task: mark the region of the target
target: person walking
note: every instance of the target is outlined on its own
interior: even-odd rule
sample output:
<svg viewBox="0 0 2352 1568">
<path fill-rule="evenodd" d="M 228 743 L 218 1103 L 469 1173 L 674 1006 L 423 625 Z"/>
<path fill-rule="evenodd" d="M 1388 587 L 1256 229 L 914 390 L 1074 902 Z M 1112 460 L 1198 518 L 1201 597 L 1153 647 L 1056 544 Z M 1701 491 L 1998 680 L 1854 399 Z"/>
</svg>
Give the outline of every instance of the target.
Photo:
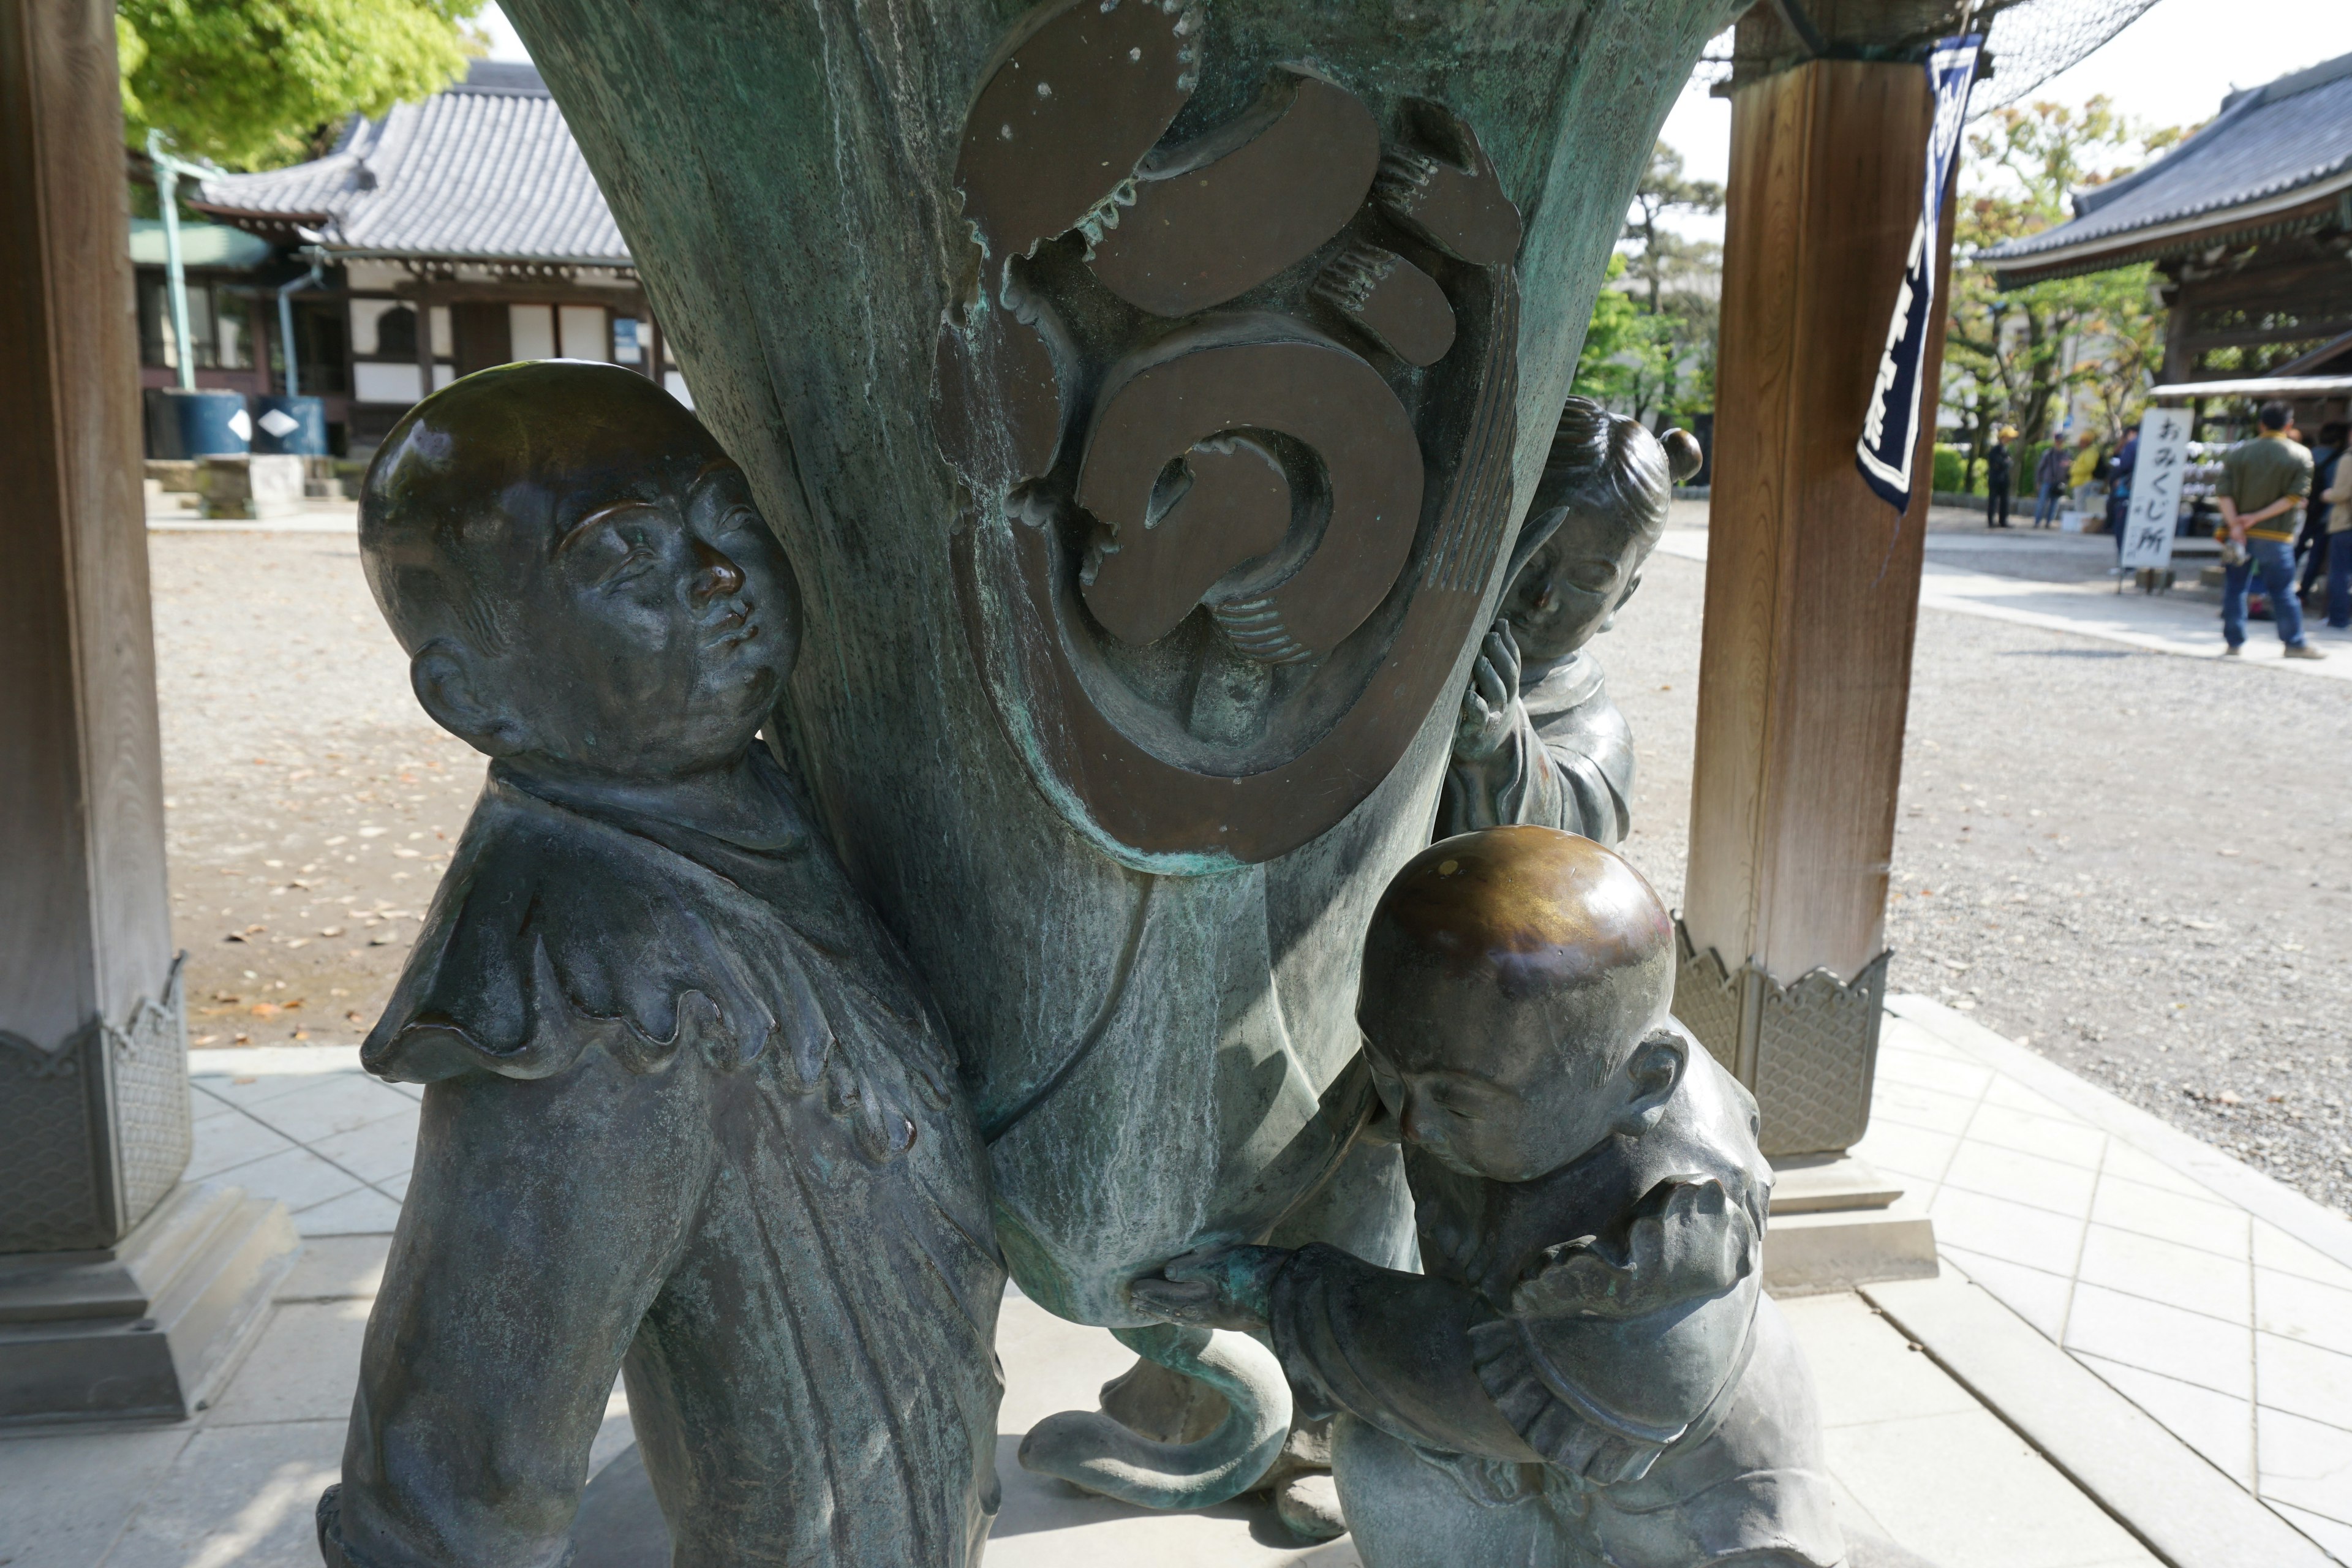
<svg viewBox="0 0 2352 1568">
<path fill-rule="evenodd" d="M 2340 420 L 2321 426 L 2318 444 L 2313 450 L 2315 469 L 2310 500 L 2295 550 L 2302 563 L 2300 595 L 2307 604 L 2329 566 L 2331 506 L 2325 498 L 2326 490 L 2334 485 L 2351 426 Z"/>
<path fill-rule="evenodd" d="M 2135 427 L 2126 433 L 2124 442 L 2109 464 L 2110 495 L 2107 510 L 2107 524 L 2117 556 L 2117 573 L 2122 571 L 2120 557 L 2126 531 L 2133 481 L 2138 455 L 2138 431 Z"/>
<path fill-rule="evenodd" d="M 2286 658 L 2316 660 L 2327 656 L 2305 641 L 2301 607 L 2294 592 L 2293 544 L 2299 513 L 2310 495 L 2313 467 L 2311 453 L 2286 435 L 2293 412 L 2287 403 L 2273 401 L 2261 405 L 2258 436 L 2233 446 L 2225 457 L 2215 491 L 2226 534 L 2222 619 L 2227 656 L 2241 656 L 2246 635 L 2247 597 L 2252 580 L 2258 573 L 2271 601 L 2273 618 Z"/>
<path fill-rule="evenodd" d="M 2037 498 L 2033 520 L 2033 528 L 2054 527 L 2065 483 L 2066 463 L 2063 448 L 2053 440 L 2043 447 L 2033 471 Z"/>
<path fill-rule="evenodd" d="M 2010 510 L 2012 479 L 2012 458 L 2007 443 L 2018 434 L 2013 427 L 2004 426 L 1998 432 L 1994 445 L 1987 454 L 1987 511 L 1989 528 L 2010 528 Z"/>
<path fill-rule="evenodd" d="M 2322 499 L 2329 504 L 2324 537 L 2327 573 L 2326 623 L 2331 629 L 2352 630 L 2352 539 L 2345 536 L 2352 533 L 2352 465 L 2338 461 L 2334 468 L 2335 481 L 2323 492 Z"/>
</svg>

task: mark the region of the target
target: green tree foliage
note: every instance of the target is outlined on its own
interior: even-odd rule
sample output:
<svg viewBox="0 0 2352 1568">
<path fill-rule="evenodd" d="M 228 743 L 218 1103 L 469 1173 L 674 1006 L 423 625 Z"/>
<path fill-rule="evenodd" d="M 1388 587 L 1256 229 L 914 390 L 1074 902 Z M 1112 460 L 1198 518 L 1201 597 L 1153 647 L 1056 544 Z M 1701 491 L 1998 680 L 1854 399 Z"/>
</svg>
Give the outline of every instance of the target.
<svg viewBox="0 0 2352 1568">
<path fill-rule="evenodd" d="M 1990 270 L 1963 261 L 1954 268 L 1943 371 L 1942 400 L 1966 431 L 1969 483 L 1995 430 L 2007 424 L 2019 431 L 2014 449 L 2030 475 L 2032 462 L 2071 405 L 2097 422 L 2108 444 L 2119 443 L 2162 362 L 2165 312 L 2154 298 L 2152 268 L 2144 264 L 1999 292 Z M 2044 101 L 1998 110 L 1969 137 L 1956 205 L 1955 246 L 1960 256 L 2054 226 L 2071 217 L 2070 194 L 2122 176 L 2186 133 L 2177 129 L 2151 130 L 2128 122 L 2104 96 L 2075 108 Z"/>
<path fill-rule="evenodd" d="M 1675 422 L 1711 406 L 1719 311 L 1720 246 L 1684 235 L 1670 221 L 1675 216 L 1719 213 L 1724 200 L 1721 186 L 1686 178 L 1682 155 L 1661 141 L 1634 195 L 1626 226 L 1588 330 L 1572 389 L 1641 420 Z"/>
<path fill-rule="evenodd" d="M 162 130 L 179 152 L 239 170 L 277 166 L 315 155 L 352 111 L 380 115 L 394 102 L 425 98 L 460 78 L 482 42 L 467 26 L 484 0 L 118 0 L 117 28 L 127 141 L 143 148 L 148 129 Z"/>
</svg>

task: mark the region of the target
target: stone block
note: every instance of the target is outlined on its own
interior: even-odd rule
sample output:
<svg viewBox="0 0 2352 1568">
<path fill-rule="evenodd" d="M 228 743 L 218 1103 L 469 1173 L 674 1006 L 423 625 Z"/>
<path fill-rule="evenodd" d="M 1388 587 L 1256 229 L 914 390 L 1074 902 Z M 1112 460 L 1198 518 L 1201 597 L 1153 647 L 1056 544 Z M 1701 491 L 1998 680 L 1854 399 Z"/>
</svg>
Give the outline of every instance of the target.
<svg viewBox="0 0 2352 1568">
<path fill-rule="evenodd" d="M 1931 1279 L 1938 1273 L 1933 1226 L 1927 1215 L 1913 1202 L 1899 1200 L 1886 1207 L 1775 1214 L 1771 1218 L 1764 1247 L 1765 1288 L 1774 1294 L 1790 1296 L 1851 1289 L 1869 1282 Z"/>
<path fill-rule="evenodd" d="M 0 1256 L 0 1426 L 87 1419 L 184 1418 L 209 1397 L 265 1321 L 275 1287 L 292 1266 L 299 1243 L 282 1203 L 254 1198 L 234 1186 L 182 1185 L 112 1248 Z"/>
<path fill-rule="evenodd" d="M 297 515 L 303 511 L 306 475 L 304 459 L 297 455 L 255 455 L 202 458 L 200 480 L 206 518 L 263 521 Z"/>
</svg>

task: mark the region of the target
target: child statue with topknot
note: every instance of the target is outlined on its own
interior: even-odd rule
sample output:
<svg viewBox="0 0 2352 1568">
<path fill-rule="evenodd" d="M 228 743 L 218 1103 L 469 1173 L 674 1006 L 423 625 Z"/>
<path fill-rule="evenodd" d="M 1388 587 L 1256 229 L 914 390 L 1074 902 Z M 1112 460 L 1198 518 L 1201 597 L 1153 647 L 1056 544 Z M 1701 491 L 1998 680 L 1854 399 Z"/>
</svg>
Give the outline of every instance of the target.
<svg viewBox="0 0 2352 1568">
<path fill-rule="evenodd" d="M 1395 1273 L 1331 1247 L 1239 1247 L 1194 1255 L 1131 1287 L 1138 1302 L 1173 1320 L 1268 1335 L 1306 1404 L 1337 1410 L 1331 1446 L 1340 1500 L 1366 1568 L 1693 1568 L 1719 1562 L 1829 1568 L 1847 1554 L 1831 1508 L 1810 1373 L 1759 1277 L 1772 1173 L 1758 1151 L 1755 1101 L 1670 1017 L 1675 944 L 1667 910 L 1633 866 L 1590 838 L 1522 825 L 1457 836 L 1423 851 L 1392 880 L 1372 916 L 1358 1011 L 1388 1133 L 1402 1142 L 1425 1274 Z"/>
<path fill-rule="evenodd" d="M 1528 517 L 1515 545 L 1500 613 L 1481 646 L 1461 702 L 1435 831 L 1439 837 L 1510 823 L 1547 826 L 1615 845 L 1628 833 L 1635 758 L 1628 723 L 1606 689 L 1601 667 L 1586 645 L 1603 630 L 1639 585 L 1643 564 L 1663 534 L 1673 485 L 1693 476 L 1703 461 L 1696 439 L 1680 429 L 1659 436 L 1584 397 L 1570 396 L 1564 405 Z"/>
<path fill-rule="evenodd" d="M 490 758 L 486 784 L 362 1065 L 383 1079 L 425 1085 L 414 1173 L 364 1339 L 341 1480 L 318 1507 L 319 1541 L 330 1568 L 537 1568 L 570 1561 L 572 1525 L 616 1371 L 677 1563 L 847 1568 L 976 1564 L 996 1506 L 994 1324 L 1005 1277 L 992 1237 L 985 1159 L 942 1028 L 892 942 L 855 892 L 760 735 L 793 669 L 801 626 L 795 578 L 734 463 L 687 410 L 654 382 L 620 367 L 553 361 L 484 370 L 427 397 L 392 428 L 363 483 L 358 539 L 366 573 L 430 717 Z"/>
</svg>

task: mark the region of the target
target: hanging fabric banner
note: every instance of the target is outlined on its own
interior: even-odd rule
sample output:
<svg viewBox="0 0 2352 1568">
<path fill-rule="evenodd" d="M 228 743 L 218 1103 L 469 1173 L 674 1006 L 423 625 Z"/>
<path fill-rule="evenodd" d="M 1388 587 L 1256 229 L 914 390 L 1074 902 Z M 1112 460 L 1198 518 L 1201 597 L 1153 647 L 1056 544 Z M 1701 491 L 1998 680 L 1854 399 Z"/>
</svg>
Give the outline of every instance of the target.
<svg viewBox="0 0 2352 1568">
<path fill-rule="evenodd" d="M 1925 61 L 1937 110 L 1927 152 L 1921 215 L 1913 237 L 1857 453 L 1858 467 L 1870 488 L 1900 512 L 1908 510 L 1914 489 L 1914 467 L 1923 407 L 1933 406 L 1936 390 L 1920 385 L 1928 324 L 1932 321 L 1936 276 L 1942 251 L 1941 206 L 1959 145 L 1983 36 L 1973 34 L 1938 40 Z"/>
</svg>

